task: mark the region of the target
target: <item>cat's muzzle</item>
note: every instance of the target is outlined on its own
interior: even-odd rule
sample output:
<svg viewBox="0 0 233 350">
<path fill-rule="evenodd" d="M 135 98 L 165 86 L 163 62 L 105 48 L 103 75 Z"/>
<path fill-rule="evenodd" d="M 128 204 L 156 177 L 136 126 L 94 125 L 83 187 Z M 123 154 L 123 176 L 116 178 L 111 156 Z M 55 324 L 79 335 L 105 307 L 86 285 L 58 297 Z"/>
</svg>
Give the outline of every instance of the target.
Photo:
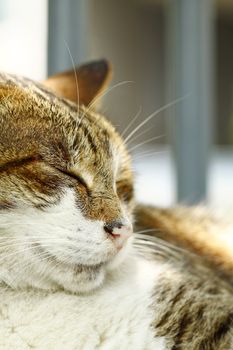
<svg viewBox="0 0 233 350">
<path fill-rule="evenodd" d="M 121 249 L 132 234 L 133 232 L 132 224 L 127 220 L 116 220 L 111 222 L 104 225 L 104 229 L 105 231 L 113 241 L 117 248 Z"/>
</svg>

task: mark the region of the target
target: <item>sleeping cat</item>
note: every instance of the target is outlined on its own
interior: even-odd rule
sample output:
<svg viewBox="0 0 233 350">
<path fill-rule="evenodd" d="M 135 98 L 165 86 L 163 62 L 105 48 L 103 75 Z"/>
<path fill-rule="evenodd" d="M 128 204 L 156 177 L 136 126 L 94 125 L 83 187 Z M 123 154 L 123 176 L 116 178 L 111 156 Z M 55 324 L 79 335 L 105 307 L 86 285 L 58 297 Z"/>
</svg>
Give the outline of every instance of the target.
<svg viewBox="0 0 233 350">
<path fill-rule="evenodd" d="M 229 229 L 224 236 L 225 226 L 204 214 L 198 214 L 191 209 L 162 210 L 135 205 L 133 197 L 133 179 L 130 156 L 123 141 L 112 125 L 92 108 L 109 80 L 109 66 L 104 60 L 82 66 L 77 71 L 57 75 L 40 84 L 27 79 L 6 74 L 0 75 L 0 292 L 0 350 L 20 349 L 63 350 L 85 349 L 168 350 L 222 350 L 233 349 L 233 289 L 230 279 L 232 275 L 232 237 Z M 151 236 L 145 234 L 149 229 Z"/>
</svg>

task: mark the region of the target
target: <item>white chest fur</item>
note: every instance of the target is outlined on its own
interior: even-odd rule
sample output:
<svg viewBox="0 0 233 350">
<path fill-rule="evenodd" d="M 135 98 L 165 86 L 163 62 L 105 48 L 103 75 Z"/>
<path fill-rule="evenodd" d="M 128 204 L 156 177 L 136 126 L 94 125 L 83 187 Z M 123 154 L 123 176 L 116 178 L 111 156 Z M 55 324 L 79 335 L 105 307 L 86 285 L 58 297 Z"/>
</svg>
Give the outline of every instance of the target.
<svg viewBox="0 0 233 350">
<path fill-rule="evenodd" d="M 134 266 L 122 268 L 111 277 L 103 288 L 90 295 L 80 296 L 68 294 L 61 292 L 52 293 L 33 291 L 17 291 L 1 290 L 0 310 L 0 350 L 10 350 L 14 349 L 21 350 L 37 349 L 44 350 L 90 350 L 94 349 L 113 350 L 148 350 L 152 349 L 165 350 L 165 339 L 154 336 L 154 331 L 150 326 L 155 311 L 151 306 L 152 302 L 151 293 L 161 272 L 161 267 L 154 266 L 142 260 L 136 259 Z"/>
</svg>

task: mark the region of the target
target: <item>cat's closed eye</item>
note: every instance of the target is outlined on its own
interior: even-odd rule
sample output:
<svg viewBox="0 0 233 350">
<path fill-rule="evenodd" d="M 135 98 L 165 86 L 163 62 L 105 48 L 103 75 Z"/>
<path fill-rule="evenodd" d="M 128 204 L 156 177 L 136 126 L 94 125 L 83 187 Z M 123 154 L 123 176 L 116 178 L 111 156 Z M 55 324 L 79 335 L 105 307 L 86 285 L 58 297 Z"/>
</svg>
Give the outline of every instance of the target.
<svg viewBox="0 0 233 350">
<path fill-rule="evenodd" d="M 77 174 L 75 174 L 68 170 L 66 170 L 59 168 L 55 167 L 57 168 L 54 168 L 64 175 L 75 180 L 81 184 L 83 186 L 89 191 L 90 191 L 90 189 L 85 181 L 82 177 L 83 176 L 81 176 Z"/>
</svg>

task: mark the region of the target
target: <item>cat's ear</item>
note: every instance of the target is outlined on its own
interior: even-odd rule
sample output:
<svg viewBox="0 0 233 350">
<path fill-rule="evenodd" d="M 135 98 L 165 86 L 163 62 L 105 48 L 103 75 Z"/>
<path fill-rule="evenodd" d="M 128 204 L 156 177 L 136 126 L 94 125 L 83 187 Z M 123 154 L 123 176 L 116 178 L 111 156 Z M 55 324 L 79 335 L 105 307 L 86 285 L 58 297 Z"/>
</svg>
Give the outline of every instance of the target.
<svg viewBox="0 0 233 350">
<path fill-rule="evenodd" d="M 86 106 L 90 104 L 106 87 L 111 78 L 112 73 L 110 64 L 105 60 L 100 60 L 98 61 L 94 61 L 80 66 L 75 69 L 54 75 L 45 80 L 43 84 L 57 94 L 74 102 L 86 105 Z"/>
</svg>

